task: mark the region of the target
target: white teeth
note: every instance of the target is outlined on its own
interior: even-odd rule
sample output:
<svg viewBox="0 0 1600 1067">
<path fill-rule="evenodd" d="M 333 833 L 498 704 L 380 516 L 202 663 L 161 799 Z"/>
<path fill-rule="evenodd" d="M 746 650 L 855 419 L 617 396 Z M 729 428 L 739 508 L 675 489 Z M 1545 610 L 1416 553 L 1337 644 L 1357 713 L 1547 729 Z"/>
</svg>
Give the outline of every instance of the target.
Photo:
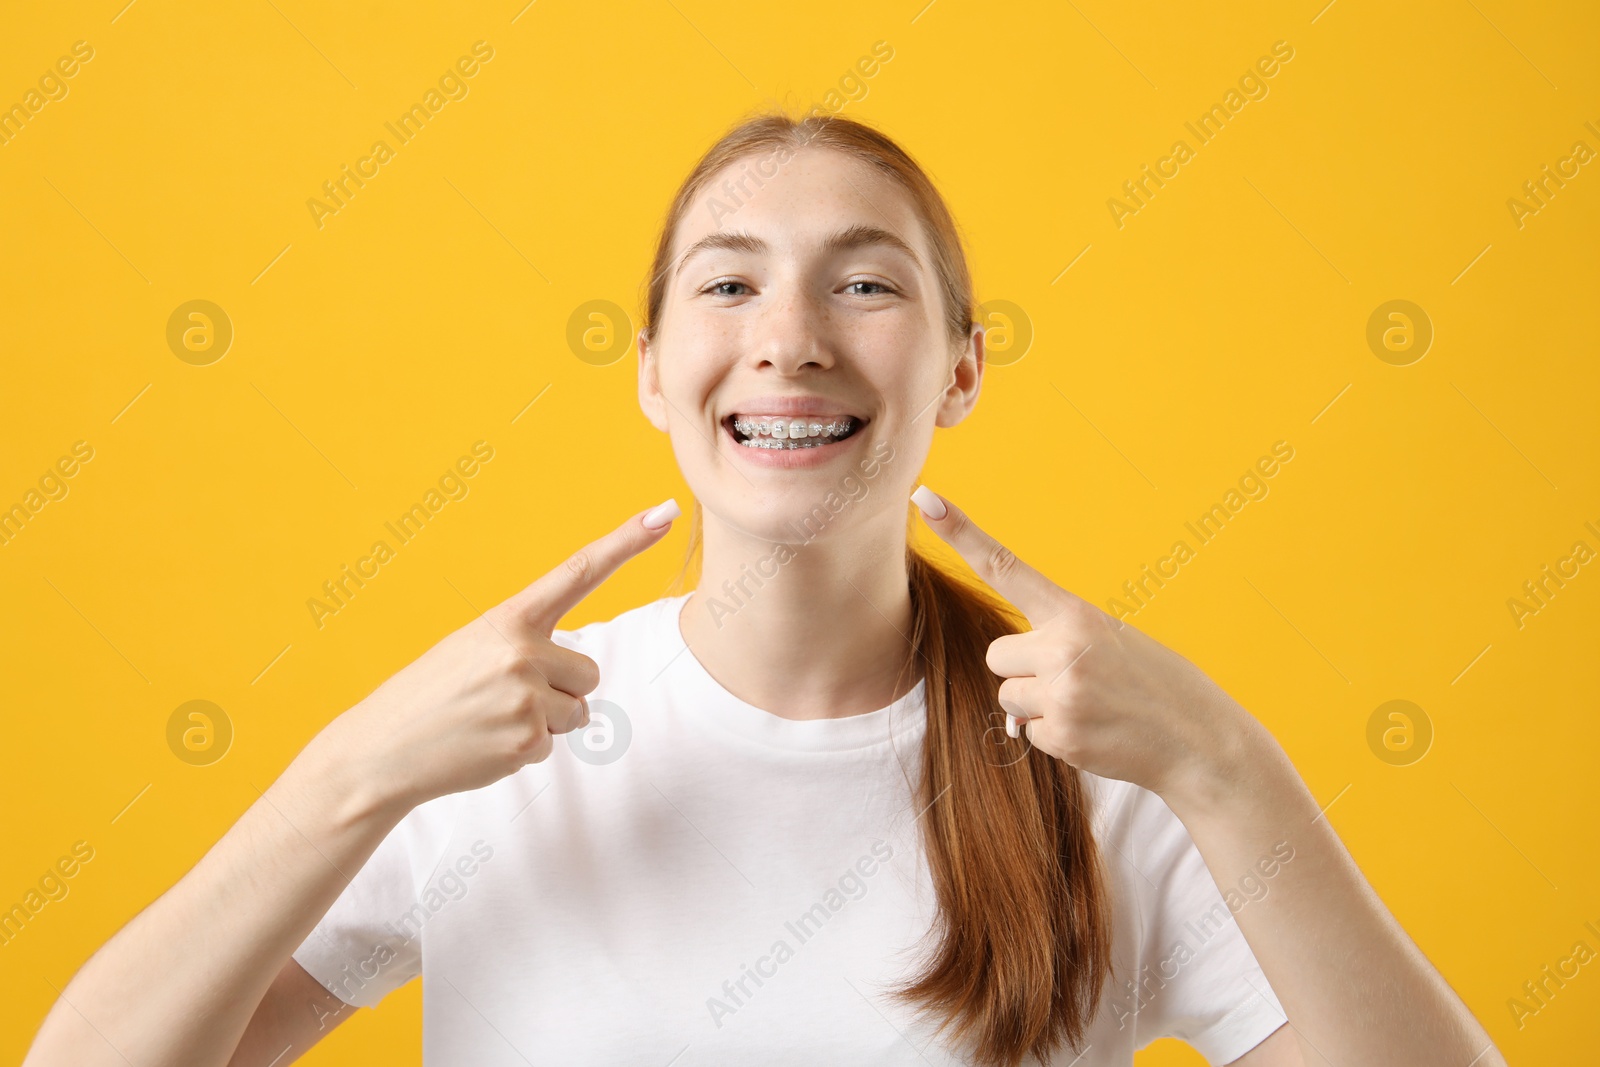
<svg viewBox="0 0 1600 1067">
<path fill-rule="evenodd" d="M 856 424 L 854 419 L 848 417 L 824 423 L 797 419 L 789 420 L 768 418 L 755 420 L 735 418 L 732 424 L 734 430 L 746 439 L 738 441 L 744 447 L 784 449 L 822 447 L 851 432 Z"/>
<path fill-rule="evenodd" d="M 826 423 L 797 420 L 768 419 L 752 420 L 736 418 L 733 422 L 734 429 L 743 434 L 769 436 L 781 439 L 802 439 L 810 437 L 839 435 L 852 427 L 855 421 L 847 418 Z"/>
</svg>

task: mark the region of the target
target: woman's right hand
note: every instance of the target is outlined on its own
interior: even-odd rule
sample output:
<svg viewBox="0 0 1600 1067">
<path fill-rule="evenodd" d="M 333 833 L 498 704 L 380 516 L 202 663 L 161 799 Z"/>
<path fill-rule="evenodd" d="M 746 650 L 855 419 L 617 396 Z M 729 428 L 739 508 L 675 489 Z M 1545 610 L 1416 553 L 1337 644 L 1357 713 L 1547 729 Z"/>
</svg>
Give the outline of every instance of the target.
<svg viewBox="0 0 1600 1067">
<path fill-rule="evenodd" d="M 633 517 L 515 595 L 447 636 L 328 726 L 319 739 L 375 777 L 370 780 L 407 809 L 439 796 L 485 786 L 551 754 L 554 736 L 588 724 L 586 696 L 599 684 L 599 669 L 591 658 L 553 643 L 550 636 L 561 618 L 630 558 L 661 540 L 679 511 L 673 500 Z"/>
</svg>

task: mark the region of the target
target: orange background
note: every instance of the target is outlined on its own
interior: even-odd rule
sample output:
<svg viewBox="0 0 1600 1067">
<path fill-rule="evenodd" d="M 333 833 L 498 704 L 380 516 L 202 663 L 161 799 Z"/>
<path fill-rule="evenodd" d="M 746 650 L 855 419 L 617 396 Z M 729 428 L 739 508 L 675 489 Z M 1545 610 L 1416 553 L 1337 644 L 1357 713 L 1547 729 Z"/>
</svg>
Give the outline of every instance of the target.
<svg viewBox="0 0 1600 1067">
<path fill-rule="evenodd" d="M 0 907 L 19 901 L 78 840 L 95 855 L 0 953 L 0 1060 L 17 1061 L 49 1004 L 87 954 L 191 867 L 319 728 L 441 637 L 635 510 L 685 491 L 664 441 L 637 412 L 632 352 L 578 353 L 566 341 L 574 309 L 604 299 L 633 314 L 662 211 L 696 156 L 736 117 L 763 104 L 831 102 L 898 137 L 936 176 L 969 243 L 981 300 L 1010 302 L 994 366 L 975 417 L 938 438 L 926 478 L 1057 581 L 1104 605 L 1281 439 L 1295 456 L 1133 619 L 1203 667 L 1279 736 L 1381 895 L 1517 1064 L 1568 1064 L 1594 1052 L 1600 981 L 1591 964 L 1520 1026 L 1507 1002 L 1600 924 L 1600 864 L 1594 847 L 1600 569 L 1591 561 L 1520 627 L 1506 602 L 1581 541 L 1600 551 L 1595 295 L 1600 289 L 1600 173 L 1589 161 L 1532 216 L 1507 206 L 1579 141 L 1600 151 L 1599 12 L 1580 3 L 1237 4 L 1223 14 L 1186 5 L 821 3 L 777 13 L 702 3 L 363 5 L 114 1 L 8 10 L 0 40 L 0 107 L 25 96 L 79 40 L 94 53 L 0 150 L 0 315 L 5 323 L 0 508 L 19 503 L 79 440 L 94 454 L 0 551 L 0 595 L 6 608 Z M 305 604 L 480 439 L 495 453 L 425 530 L 319 630 Z M 320 229 L 306 205 L 479 40 L 494 57 Z M 303 1062 L 419 1062 L 419 989 L 414 985 L 346 1025 Z M 571 626 L 659 597 L 682 562 L 682 528 L 583 605 Z M 167 745 L 173 709 L 198 698 L 220 706 L 234 732 L 224 759 L 195 767 Z M 234 331 L 223 357 L 197 367 L 168 347 L 168 319 L 189 300 L 215 303 Z M 1435 333 L 1423 358 L 1368 347 L 1368 318 L 1391 299 L 1418 306 Z M 1203 146 L 1186 130 L 1281 40 L 1294 56 Z M 1419 707 L 1434 735 L 1421 760 L 1368 746 L 1368 719 L 1397 698 Z M 1194 155 L 1119 228 L 1107 203 L 1183 138 Z M 1193 1053 L 1163 1041 L 1140 1065 L 1196 1063 Z M 894 57 L 857 83 L 849 73 L 882 40 Z"/>
</svg>

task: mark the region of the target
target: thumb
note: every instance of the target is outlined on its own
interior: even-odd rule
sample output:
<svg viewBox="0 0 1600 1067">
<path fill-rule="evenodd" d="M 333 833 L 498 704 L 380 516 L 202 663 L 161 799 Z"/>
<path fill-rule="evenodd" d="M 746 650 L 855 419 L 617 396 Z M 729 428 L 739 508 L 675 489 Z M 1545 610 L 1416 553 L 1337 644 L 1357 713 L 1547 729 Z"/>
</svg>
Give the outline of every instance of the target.
<svg viewBox="0 0 1600 1067">
<path fill-rule="evenodd" d="M 661 540 L 681 511 L 675 500 L 669 499 L 662 504 L 633 516 L 616 529 L 576 552 L 564 562 L 503 603 L 501 608 L 521 625 L 548 636 L 564 616 L 628 560 Z"/>
<path fill-rule="evenodd" d="M 983 581 L 1021 611 L 1035 628 L 1042 626 L 1061 611 L 1072 594 L 1060 587 L 1021 559 L 970 520 L 962 511 L 923 485 L 911 497 L 930 528 L 955 549 Z"/>
</svg>

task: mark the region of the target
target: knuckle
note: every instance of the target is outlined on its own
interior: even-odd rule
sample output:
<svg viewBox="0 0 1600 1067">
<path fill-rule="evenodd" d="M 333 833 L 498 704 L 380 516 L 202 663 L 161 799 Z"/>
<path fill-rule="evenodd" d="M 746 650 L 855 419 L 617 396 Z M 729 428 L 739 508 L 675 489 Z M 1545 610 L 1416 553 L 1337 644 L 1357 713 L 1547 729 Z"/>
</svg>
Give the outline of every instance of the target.
<svg viewBox="0 0 1600 1067">
<path fill-rule="evenodd" d="M 551 712 L 547 717 L 549 733 L 566 733 L 576 728 L 582 719 L 583 701 L 579 698 L 562 695 L 558 703 L 551 708 Z"/>
<path fill-rule="evenodd" d="M 530 688 L 524 687 L 519 692 L 513 704 L 513 719 L 519 724 L 524 724 L 538 717 L 538 704 L 535 692 Z"/>
<path fill-rule="evenodd" d="M 495 655 L 495 665 L 501 673 L 510 675 L 519 676 L 525 675 L 529 670 L 530 666 L 526 654 L 519 648 L 510 642 L 501 641 Z"/>
<path fill-rule="evenodd" d="M 546 731 L 533 751 L 528 762 L 533 763 L 543 762 L 552 754 L 554 745 L 553 736 Z"/>
<path fill-rule="evenodd" d="M 1015 573 L 1019 562 L 1018 558 L 1012 551 L 1002 544 L 996 543 L 989 549 L 987 557 L 987 566 L 990 575 L 1003 582 Z"/>
<path fill-rule="evenodd" d="M 514 755 L 523 762 L 535 762 L 544 758 L 550 751 L 551 736 L 543 715 L 535 713 L 519 725 L 515 734 Z"/>
<path fill-rule="evenodd" d="M 519 752 L 526 753 L 538 744 L 542 736 L 548 732 L 545 717 L 540 712 L 535 701 L 529 699 L 526 710 L 519 718 L 514 730 L 514 742 Z"/>
<path fill-rule="evenodd" d="M 540 627 L 540 613 L 542 609 L 538 602 L 530 600 L 518 607 L 511 617 L 510 624 L 502 628 L 502 632 L 513 633 L 537 633 Z"/>
<path fill-rule="evenodd" d="M 1080 597 L 1069 594 L 1064 603 L 1061 617 L 1079 632 L 1086 632 L 1102 627 L 1111 617 L 1099 608 Z"/>
<path fill-rule="evenodd" d="M 575 581 L 581 584 L 587 582 L 594 570 L 595 564 L 593 556 L 590 550 L 586 548 L 575 553 L 565 561 L 564 568 L 568 575 Z"/>
</svg>

